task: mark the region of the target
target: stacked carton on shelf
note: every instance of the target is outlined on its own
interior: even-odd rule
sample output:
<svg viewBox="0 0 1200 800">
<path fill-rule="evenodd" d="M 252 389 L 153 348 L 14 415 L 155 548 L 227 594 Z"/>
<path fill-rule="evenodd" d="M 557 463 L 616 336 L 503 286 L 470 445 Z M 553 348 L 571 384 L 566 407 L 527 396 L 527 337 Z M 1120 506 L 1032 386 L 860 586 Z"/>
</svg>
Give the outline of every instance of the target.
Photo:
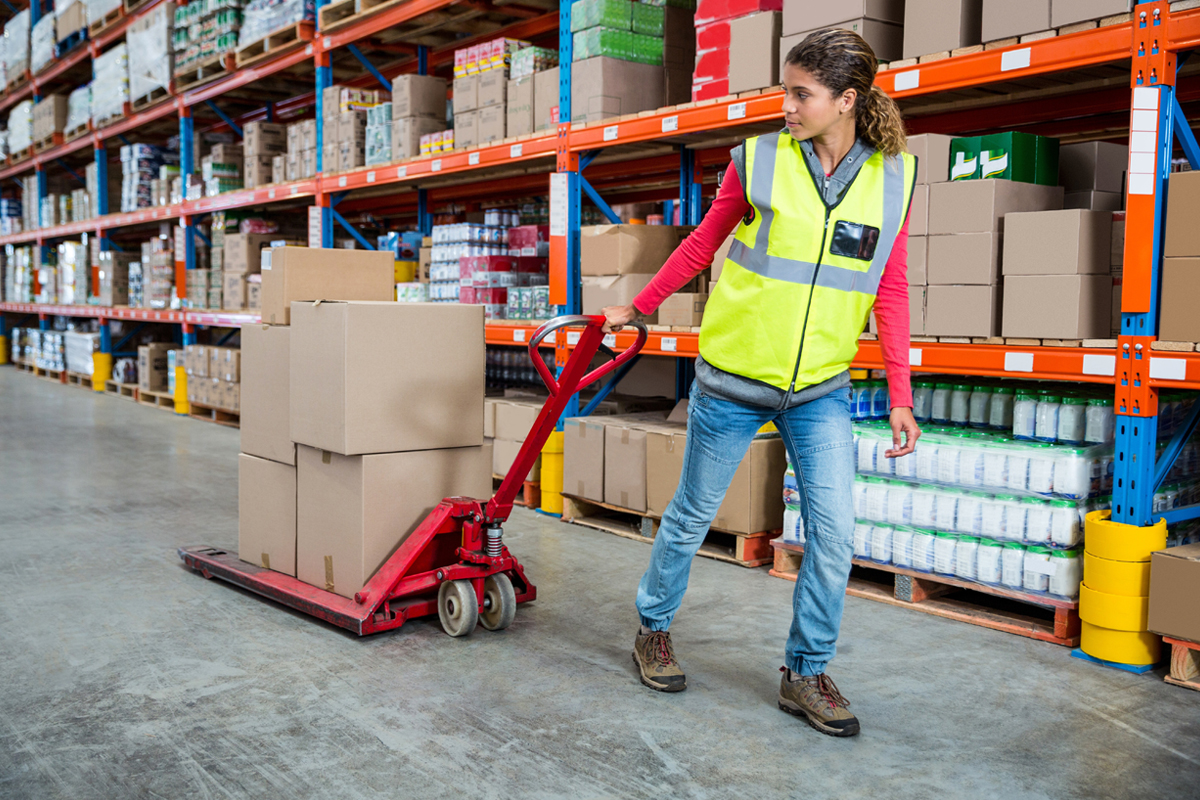
<svg viewBox="0 0 1200 800">
<path fill-rule="evenodd" d="M 287 126 L 282 124 L 258 121 L 245 124 L 243 142 L 245 154 L 244 171 L 244 183 L 246 188 L 252 188 L 276 182 L 273 165 L 275 157 L 287 152 Z"/>
<path fill-rule="evenodd" d="M 284 150 L 272 158 L 272 173 L 276 172 L 277 168 L 282 164 L 283 168 L 282 180 L 293 181 L 315 176 L 317 171 L 316 160 L 316 143 L 317 121 L 313 119 L 292 123 L 286 127 L 285 135 Z M 337 171 L 338 162 L 324 164 L 328 171 Z M 340 143 L 338 149 L 340 159 Z"/>
<path fill-rule="evenodd" d="M 829 28 L 843 28 L 859 34 L 871 46 L 880 62 L 888 62 L 900 59 L 903 49 L 904 0 L 854 0 L 834 4 L 815 0 L 789 0 L 784 5 L 782 15 L 782 37 L 778 46 L 779 73 L 782 77 L 783 63 L 789 51 L 812 32 Z M 743 36 L 739 36 L 738 25 L 732 29 L 731 69 L 737 70 L 738 52 L 744 51 L 748 45 Z"/>
<path fill-rule="evenodd" d="M 391 160 L 403 160 L 419 156 L 421 136 L 445 130 L 447 98 L 447 80 L 438 77 L 406 74 L 398 76 L 392 82 L 391 123 Z"/>
<path fill-rule="evenodd" d="M 603 307 L 628 304 L 646 286 L 680 243 L 682 230 L 672 226 L 619 225 L 584 226 L 581 237 L 582 306 L 584 314 L 598 314 Z M 649 323 L 658 322 L 657 312 L 645 320 Z M 704 292 L 706 286 L 697 288 Z"/>
<path fill-rule="evenodd" d="M 774 31 L 773 39 L 760 41 L 756 52 L 751 57 L 750 70 L 755 73 L 775 71 L 776 49 L 779 45 L 778 13 L 784 10 L 783 0 L 740 0 L 736 3 L 725 0 L 702 0 L 697 5 L 694 20 L 696 41 L 692 91 L 692 100 L 697 101 L 717 98 L 730 94 L 730 72 L 733 53 L 732 42 L 732 21 L 747 16 L 774 12 L 775 16 L 763 18 L 745 27 L 745 35 L 760 33 L 765 29 Z M 772 57 L 770 64 L 763 60 L 763 53 Z"/>
<path fill-rule="evenodd" d="M 978 45 L 982 42 L 982 0 L 907 0 L 904 4 L 904 19 L 902 56 L 906 59 L 951 51 L 959 48 Z"/>
<path fill-rule="evenodd" d="M 1200 282 L 1200 228 L 1195 221 L 1200 205 L 1200 172 L 1188 171 L 1173 173 L 1170 178 L 1166 231 L 1163 244 L 1164 259 L 1160 291 L 1160 315 L 1158 339 L 1200 343 L 1200 319 L 1195 310 L 1195 299 Z"/>
</svg>

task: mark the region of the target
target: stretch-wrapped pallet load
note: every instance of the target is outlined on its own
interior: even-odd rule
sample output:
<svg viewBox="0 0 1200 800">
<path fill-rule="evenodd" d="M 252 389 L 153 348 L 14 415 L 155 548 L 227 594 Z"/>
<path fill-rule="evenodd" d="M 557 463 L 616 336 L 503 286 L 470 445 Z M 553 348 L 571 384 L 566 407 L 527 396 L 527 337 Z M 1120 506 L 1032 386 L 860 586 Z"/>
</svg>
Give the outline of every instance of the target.
<svg viewBox="0 0 1200 800">
<path fill-rule="evenodd" d="M 33 100 L 24 100 L 14 106 L 8 117 L 7 126 L 10 151 L 15 159 L 20 159 L 25 157 L 33 142 Z"/>
<path fill-rule="evenodd" d="M 86 10 L 88 23 L 95 23 L 103 20 L 106 16 L 122 7 L 122 0 L 83 0 Z"/>
<path fill-rule="evenodd" d="M 92 100 L 92 116 L 98 126 L 108 120 L 121 117 L 124 113 L 126 104 L 130 102 L 130 82 L 128 48 L 127 43 L 123 42 L 93 59 L 94 74 Z"/>
<path fill-rule="evenodd" d="M 91 119 L 91 84 L 87 84 L 72 91 L 68 97 L 68 107 L 65 131 L 69 133 L 82 127 L 86 128 Z"/>
<path fill-rule="evenodd" d="M 386 102 L 368 109 L 367 115 L 365 157 L 365 165 L 370 166 L 389 163 L 392 159 L 392 123 L 393 103 Z"/>
<path fill-rule="evenodd" d="M 82 43 L 86 38 L 86 32 L 88 25 L 88 12 L 83 0 L 59 0 L 55 5 L 55 58 L 59 58 Z"/>
<path fill-rule="evenodd" d="M 241 0 L 196 0 L 186 5 L 177 7 L 175 11 L 172 44 L 175 55 L 175 71 L 179 72 L 187 69 L 193 64 L 236 50 L 238 45 L 238 34 L 242 25 Z"/>
<path fill-rule="evenodd" d="M 127 30 L 126 39 L 128 44 L 130 95 L 134 101 L 152 98 L 159 89 L 164 92 L 169 88 L 172 74 L 171 65 L 171 41 L 173 12 L 168 4 L 162 4 L 133 20 Z"/>
<path fill-rule="evenodd" d="M 54 60 L 55 32 L 55 19 L 52 13 L 43 17 L 32 27 L 30 41 L 30 69 L 35 74 L 39 72 Z"/>
<path fill-rule="evenodd" d="M 312 21 L 315 17 L 315 3 L 311 0 L 252 0 L 243 10 L 243 22 L 239 37 L 239 50 L 264 38 L 270 34 L 304 21 Z"/>
<path fill-rule="evenodd" d="M 29 69 L 30 27 L 30 9 L 24 9 L 8 20 L 4 27 L 4 61 L 6 77 L 6 86 L 15 84 L 21 81 Z"/>
<path fill-rule="evenodd" d="M 121 211 L 126 212 L 154 206 L 152 182 L 159 179 L 160 167 L 164 164 L 174 164 L 178 162 L 178 155 L 157 146 L 145 144 L 133 144 L 120 147 L 120 153 L 122 182 L 121 189 Z"/>
</svg>

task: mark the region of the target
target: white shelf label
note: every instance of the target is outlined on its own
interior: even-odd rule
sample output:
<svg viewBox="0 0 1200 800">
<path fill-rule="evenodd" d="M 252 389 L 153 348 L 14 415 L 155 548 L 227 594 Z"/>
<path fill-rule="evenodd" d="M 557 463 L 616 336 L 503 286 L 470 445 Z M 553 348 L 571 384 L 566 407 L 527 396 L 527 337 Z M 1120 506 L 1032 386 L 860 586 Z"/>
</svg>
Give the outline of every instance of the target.
<svg viewBox="0 0 1200 800">
<path fill-rule="evenodd" d="M 1157 111 L 1159 106 L 1159 100 L 1160 90 L 1156 88 L 1146 87 L 1135 87 L 1133 94 L 1133 101 L 1132 108 L 1142 110 L 1150 110 Z"/>
<path fill-rule="evenodd" d="M 1151 379 L 1181 381 L 1186 380 L 1186 369 L 1187 363 L 1186 359 L 1151 357 L 1149 373 Z"/>
<path fill-rule="evenodd" d="M 477 151 L 468 154 L 468 162 L 470 166 L 478 165 L 480 162 L 480 153 Z"/>
<path fill-rule="evenodd" d="M 1031 65 L 1031 48 L 1026 47 L 1017 50 L 1007 51 L 1002 54 L 1001 61 L 1001 72 L 1027 68 Z"/>
<path fill-rule="evenodd" d="M 1034 353 L 1005 352 L 1004 370 L 1007 372 L 1024 372 L 1029 373 L 1033 372 Z"/>
<path fill-rule="evenodd" d="M 1138 131 L 1156 133 L 1158 128 L 1158 114 L 1157 110 L 1140 109 L 1134 109 L 1131 115 L 1131 130 Z"/>
<path fill-rule="evenodd" d="M 522 342 L 526 341 L 526 332 L 522 329 L 513 329 L 513 342 Z"/>
<path fill-rule="evenodd" d="M 605 127 L 603 131 L 603 141 L 612 141 L 618 139 L 618 125 L 611 125 Z"/>
<path fill-rule="evenodd" d="M 1057 571 L 1057 564 L 1051 563 L 1053 559 L 1045 562 L 1026 559 L 1024 566 L 1025 571 L 1039 574 L 1050 575 L 1054 575 Z"/>
<path fill-rule="evenodd" d="M 313 46 L 310 42 L 306 47 L 305 51 L 306 55 L 311 56 L 313 53 Z"/>
<path fill-rule="evenodd" d="M 323 46 L 325 49 L 329 49 L 331 46 L 331 39 L 328 37 L 324 37 L 324 41 Z"/>
<path fill-rule="evenodd" d="M 550 177 L 550 236 L 567 236 L 569 194 L 568 189 L 568 173 L 552 173 Z"/>
<path fill-rule="evenodd" d="M 1084 356 L 1083 362 L 1082 373 L 1086 375 L 1111 376 L 1115 376 L 1116 360 L 1115 355 L 1106 355 L 1088 354 Z"/>
<path fill-rule="evenodd" d="M 1155 154 L 1152 150 L 1151 152 L 1131 152 L 1129 159 L 1129 174 L 1154 174 L 1156 162 Z"/>
<path fill-rule="evenodd" d="M 553 331 L 543 338 L 543 343 L 556 344 L 556 331 Z"/>
<path fill-rule="evenodd" d="M 727 111 L 727 120 L 734 120 L 746 118 L 746 102 L 740 102 L 729 105 Z"/>
<path fill-rule="evenodd" d="M 374 183 L 376 180 L 376 171 L 371 171 L 367 173 L 366 179 L 367 183 Z"/>
<path fill-rule="evenodd" d="M 577 345 L 580 340 L 581 336 L 581 332 L 577 331 L 567 331 L 567 342 L 568 346 L 573 346 Z"/>
<path fill-rule="evenodd" d="M 442 159 L 434 159 L 431 164 L 431 171 L 436 172 L 441 171 L 442 167 Z"/>
<path fill-rule="evenodd" d="M 402 179 L 407 177 L 407 166 L 402 166 L 397 168 L 397 177 Z"/>
<path fill-rule="evenodd" d="M 909 354 L 910 366 L 922 366 L 923 350 L 919 348 L 910 348 Z"/>
<path fill-rule="evenodd" d="M 894 80 L 894 87 L 895 91 L 906 91 L 919 88 L 920 84 L 920 69 L 901 72 L 896 74 Z"/>
<path fill-rule="evenodd" d="M 1128 193 L 1132 195 L 1154 195 L 1155 182 L 1155 174 L 1138 174 L 1130 173 L 1127 178 L 1128 186 Z"/>
<path fill-rule="evenodd" d="M 678 118 L 677 114 L 672 116 L 663 118 L 661 124 L 661 132 L 665 133 L 668 132 L 672 132 L 678 130 Z"/>
<path fill-rule="evenodd" d="M 668 352 L 677 352 L 677 339 L 673 337 L 663 337 L 661 340 L 660 350 Z"/>
<path fill-rule="evenodd" d="M 604 345 L 610 348 L 616 348 L 616 335 L 611 333 L 604 336 L 602 342 Z"/>
<path fill-rule="evenodd" d="M 276 191 L 275 189 L 271 189 L 268 191 L 268 195 L 269 199 L 275 199 L 276 195 Z"/>
<path fill-rule="evenodd" d="M 523 154 L 523 146 L 521 143 L 510 145 L 510 158 L 520 158 Z"/>
<path fill-rule="evenodd" d="M 347 179 L 344 175 L 338 178 L 338 184 L 339 188 L 345 187 L 347 183 Z"/>
<path fill-rule="evenodd" d="M 299 188 L 296 186 L 292 186 L 290 189 L 290 193 L 291 195 L 295 195 L 299 193 Z"/>
<path fill-rule="evenodd" d="M 1157 148 L 1156 139 L 1156 134 L 1148 131 L 1135 131 L 1131 133 L 1129 149 L 1131 153 L 1147 153 L 1154 154 Z"/>
</svg>

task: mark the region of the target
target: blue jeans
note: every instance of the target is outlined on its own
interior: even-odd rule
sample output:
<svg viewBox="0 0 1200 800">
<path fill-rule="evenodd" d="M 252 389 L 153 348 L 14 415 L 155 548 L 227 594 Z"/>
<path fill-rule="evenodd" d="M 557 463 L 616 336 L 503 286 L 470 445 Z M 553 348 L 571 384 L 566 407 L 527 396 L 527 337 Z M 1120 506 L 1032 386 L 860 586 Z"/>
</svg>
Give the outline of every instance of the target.
<svg viewBox="0 0 1200 800">
<path fill-rule="evenodd" d="M 785 654 L 785 664 L 801 675 L 820 675 L 834 656 L 853 551 L 854 514 L 852 492 L 855 469 L 849 388 L 843 388 L 785 412 L 717 399 L 696 391 L 689 402 L 687 439 L 679 485 L 664 515 L 652 548 L 650 563 L 639 585 L 636 604 L 642 624 L 652 630 L 667 630 L 683 599 L 693 558 L 699 549 L 756 432 L 767 422 L 776 422 L 798 478 L 806 536 L 805 553 L 793 596 L 793 616 Z"/>
</svg>

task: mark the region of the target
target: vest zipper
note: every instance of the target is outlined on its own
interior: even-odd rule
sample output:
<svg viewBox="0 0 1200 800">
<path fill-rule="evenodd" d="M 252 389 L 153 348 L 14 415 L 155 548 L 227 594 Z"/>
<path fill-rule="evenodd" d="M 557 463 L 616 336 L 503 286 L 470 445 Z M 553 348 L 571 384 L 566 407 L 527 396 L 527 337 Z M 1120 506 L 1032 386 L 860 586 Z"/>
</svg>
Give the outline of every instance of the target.
<svg viewBox="0 0 1200 800">
<path fill-rule="evenodd" d="M 826 205 L 824 225 L 822 234 L 821 247 L 810 286 L 810 294 L 806 306 L 799 347 L 789 391 L 785 395 L 780 410 L 785 410 L 790 397 L 795 391 L 795 387 L 802 356 L 808 318 L 810 314 L 811 304 L 817 278 L 823 262 L 824 248 L 827 238 L 831 209 Z"/>
</svg>

